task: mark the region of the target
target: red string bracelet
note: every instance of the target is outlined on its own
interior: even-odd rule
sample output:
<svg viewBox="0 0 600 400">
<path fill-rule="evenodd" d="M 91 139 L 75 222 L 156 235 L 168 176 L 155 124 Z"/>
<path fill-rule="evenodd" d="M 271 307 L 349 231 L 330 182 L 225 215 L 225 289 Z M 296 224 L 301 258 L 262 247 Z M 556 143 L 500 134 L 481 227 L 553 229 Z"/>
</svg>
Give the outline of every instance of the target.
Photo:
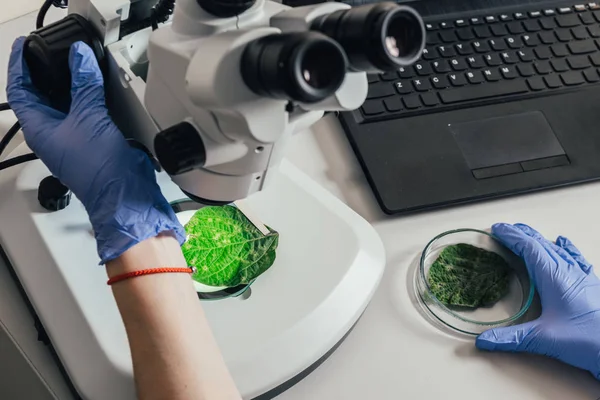
<svg viewBox="0 0 600 400">
<path fill-rule="evenodd" d="M 112 285 L 115 283 L 132 278 L 147 275 L 167 273 L 184 273 L 193 274 L 196 269 L 187 267 L 183 268 L 179 267 L 180 268 L 160 268 L 140 270 L 122 274 L 111 278 L 107 282 L 108 285 Z"/>
</svg>

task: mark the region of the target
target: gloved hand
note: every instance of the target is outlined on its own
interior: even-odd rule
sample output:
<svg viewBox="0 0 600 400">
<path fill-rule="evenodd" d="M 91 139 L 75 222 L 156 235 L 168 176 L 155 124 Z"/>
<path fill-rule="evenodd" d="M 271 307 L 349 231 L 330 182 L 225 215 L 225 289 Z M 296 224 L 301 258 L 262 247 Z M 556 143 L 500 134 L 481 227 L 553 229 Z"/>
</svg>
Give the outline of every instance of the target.
<svg viewBox="0 0 600 400">
<path fill-rule="evenodd" d="M 8 101 L 21 124 L 28 145 L 55 176 L 73 192 L 86 208 L 95 233 L 98 251 L 102 263 L 112 260 L 136 244 L 161 233 L 171 231 L 182 244 L 186 234 L 160 190 L 151 162 L 145 153 L 129 146 L 121 133 L 109 116 L 106 108 L 103 78 L 92 50 L 82 42 L 73 45 L 68 59 L 72 75 L 72 105 L 69 113 L 65 114 L 50 107 L 48 101 L 33 87 L 27 65 L 23 57 L 24 38 L 20 38 L 14 43 L 9 65 L 7 93 Z"/>
<path fill-rule="evenodd" d="M 548 356 L 589 371 L 600 380 L 600 279 L 593 273 L 591 264 L 586 261 L 579 251 L 567 238 L 558 237 L 555 243 L 550 242 L 533 229 L 525 225 L 496 224 L 492 231 L 495 236 L 516 254 L 524 259 L 531 277 L 540 296 L 542 305 L 542 315 L 536 320 L 520 325 L 489 330 L 481 334 L 476 341 L 477 348 L 491 351 L 526 352 Z"/>
</svg>

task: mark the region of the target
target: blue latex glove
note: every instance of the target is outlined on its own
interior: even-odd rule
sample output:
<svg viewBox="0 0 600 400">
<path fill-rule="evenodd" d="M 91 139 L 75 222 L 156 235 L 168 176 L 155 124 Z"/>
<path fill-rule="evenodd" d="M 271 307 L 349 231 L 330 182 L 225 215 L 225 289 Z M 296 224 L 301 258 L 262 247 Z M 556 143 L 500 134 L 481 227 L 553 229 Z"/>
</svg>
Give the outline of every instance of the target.
<svg viewBox="0 0 600 400">
<path fill-rule="evenodd" d="M 567 238 L 558 237 L 555 243 L 548 241 L 532 228 L 521 224 L 514 225 L 498 224 L 493 227 L 493 234 L 517 255 L 523 258 L 541 299 L 542 307 L 542 315 L 537 320 L 516 326 L 493 329 L 483 333 L 477 339 L 476 344 L 479 349 L 515 352 L 527 352 L 548 356 L 591 372 L 596 378 L 600 380 L 600 280 L 592 271 L 592 265 L 586 261 L 579 251 Z"/>
<path fill-rule="evenodd" d="M 20 38 L 14 43 L 9 65 L 7 94 L 9 103 L 21 124 L 28 145 L 55 176 L 73 192 L 86 208 L 95 233 L 99 255 L 103 263 L 112 260 L 136 244 L 164 232 L 173 232 L 182 244 L 185 237 L 184 231 L 168 203 L 161 193 L 151 162 L 145 153 L 129 146 L 121 133 L 109 116 L 106 108 L 103 78 L 92 50 L 82 42 L 73 45 L 68 59 L 72 75 L 72 102 L 70 112 L 65 114 L 50 107 L 48 101 L 33 87 L 28 69 L 23 57 L 24 38 Z"/>
</svg>

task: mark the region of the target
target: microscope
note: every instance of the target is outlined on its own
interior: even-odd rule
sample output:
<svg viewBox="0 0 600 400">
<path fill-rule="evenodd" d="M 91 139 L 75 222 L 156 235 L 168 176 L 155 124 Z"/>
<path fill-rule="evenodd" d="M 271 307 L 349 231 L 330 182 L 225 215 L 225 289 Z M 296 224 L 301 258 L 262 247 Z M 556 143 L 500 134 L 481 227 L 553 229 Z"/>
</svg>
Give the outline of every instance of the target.
<svg viewBox="0 0 600 400">
<path fill-rule="evenodd" d="M 278 230 L 281 238 L 275 265 L 257 280 L 243 296 L 227 295 L 217 300 L 203 302 L 203 308 L 238 389 L 244 399 L 272 399 L 309 375 L 333 353 L 356 325 L 380 283 L 386 264 L 384 247 L 375 229 L 345 204 L 284 159 L 292 135 L 307 131 L 327 112 L 345 112 L 360 107 L 368 95 L 367 73 L 390 72 L 418 60 L 426 37 L 421 17 L 411 8 L 391 3 L 377 3 L 354 7 L 337 1 L 292 8 L 270 0 L 69 0 L 67 17 L 33 32 L 26 41 L 25 55 L 34 83 L 55 108 L 68 112 L 70 101 L 69 49 L 72 43 L 84 40 L 94 51 L 104 75 L 109 113 L 130 143 L 144 150 L 154 162 L 161 191 L 177 211 L 184 202 L 195 209 L 203 204 L 218 205 L 244 199 L 260 220 Z M 70 398 L 127 400 L 135 398 L 132 363 L 126 333 L 103 269 L 98 267 L 95 243 L 86 211 L 75 197 L 66 208 L 52 212 L 40 207 L 37 187 L 50 173 L 39 160 L 4 170 L 0 178 L 0 254 L 8 270 L 0 269 L 0 282 L 13 278 L 20 294 L 0 293 L 0 304 L 13 310 L 0 325 L 6 327 L 38 378 L 56 399 Z M 21 335 L 23 328 L 38 332 Z M 25 144 L 14 153 L 27 152 Z"/>
<path fill-rule="evenodd" d="M 377 3 L 352 8 L 346 4 L 333 2 L 294 8 L 266 0 L 177 0 L 172 24 L 151 31 L 131 32 L 130 49 L 121 49 L 115 58 L 103 53 L 117 53 L 114 45 L 122 35 L 136 28 L 148 13 L 139 9 L 153 2 L 71 0 L 71 15 L 65 19 L 41 29 L 29 37 L 25 52 L 34 83 L 59 102 L 67 97 L 70 82 L 66 62 L 69 44 L 81 39 L 93 47 L 101 64 L 105 64 L 109 93 L 109 109 L 126 136 L 135 140 L 149 150 L 172 179 L 190 198 L 205 204 L 228 204 L 261 190 L 272 168 L 276 168 L 282 158 L 290 135 L 308 128 L 322 117 L 324 112 L 354 110 L 361 106 L 366 97 L 368 87 L 366 74 L 393 71 L 413 63 L 420 57 L 424 44 L 424 27 L 420 16 L 411 8 L 390 3 Z M 160 0 L 149 13 L 155 17 L 154 29 L 173 10 L 174 0 Z M 151 33 L 147 50 L 140 55 L 136 35 L 146 37 Z M 137 80 L 145 81 L 145 90 L 136 90 Z"/>
</svg>

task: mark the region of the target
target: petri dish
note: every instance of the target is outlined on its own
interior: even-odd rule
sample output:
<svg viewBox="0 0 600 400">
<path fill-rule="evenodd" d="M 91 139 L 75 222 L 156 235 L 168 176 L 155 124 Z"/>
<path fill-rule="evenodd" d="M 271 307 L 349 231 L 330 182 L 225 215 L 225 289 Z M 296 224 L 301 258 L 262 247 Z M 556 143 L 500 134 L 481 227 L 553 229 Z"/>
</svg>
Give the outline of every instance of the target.
<svg viewBox="0 0 600 400">
<path fill-rule="evenodd" d="M 533 282 L 529 276 L 524 262 L 490 234 L 484 231 L 473 229 L 458 229 L 442 233 L 431 240 L 424 249 L 421 255 L 419 265 L 415 274 L 415 285 L 419 300 L 426 311 L 433 319 L 454 331 L 469 335 L 477 335 L 491 328 L 513 325 L 521 322 L 533 302 L 535 291 Z M 441 252 L 448 246 L 462 243 L 469 244 L 496 253 L 504 259 L 512 270 L 508 293 L 494 304 L 486 307 L 472 308 L 448 306 L 437 299 L 430 289 L 427 278 L 430 267 L 436 260 Z"/>
<path fill-rule="evenodd" d="M 200 300 L 217 300 L 235 297 L 249 297 L 251 291 L 250 287 L 252 283 L 248 284 L 240 285 L 233 287 L 217 287 L 205 285 L 194 280 L 193 283 Z M 197 210 L 203 207 L 203 205 L 188 199 L 184 199 L 172 202 L 170 204 L 176 215 L 180 223 L 184 226 L 190 220 Z"/>
</svg>

